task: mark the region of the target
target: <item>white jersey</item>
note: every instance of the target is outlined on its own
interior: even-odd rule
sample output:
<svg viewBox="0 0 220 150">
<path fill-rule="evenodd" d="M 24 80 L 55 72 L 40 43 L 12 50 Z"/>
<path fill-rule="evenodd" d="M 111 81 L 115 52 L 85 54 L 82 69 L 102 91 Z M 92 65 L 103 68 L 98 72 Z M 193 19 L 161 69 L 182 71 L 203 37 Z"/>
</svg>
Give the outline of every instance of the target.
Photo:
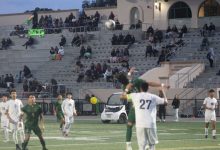
<svg viewBox="0 0 220 150">
<path fill-rule="evenodd" d="M 7 101 L 5 102 L 0 102 L 0 106 L 1 120 L 3 120 L 8 119 L 6 113 L 7 105 Z"/>
<path fill-rule="evenodd" d="M 207 97 L 207 99 L 206 97 L 203 103 L 205 105 L 207 105 L 205 106 L 214 110 L 210 110 L 206 109 L 206 113 L 215 113 L 215 108 L 217 107 L 218 103 L 216 99 L 214 98 Z"/>
<path fill-rule="evenodd" d="M 132 99 L 133 104 L 135 108 L 136 126 L 136 127 L 147 128 L 156 128 L 156 115 L 157 111 L 156 106 L 159 104 L 164 104 L 164 98 L 161 98 L 153 94 L 151 94 L 146 92 L 143 92 L 139 93 L 134 93 L 130 94 Z"/>
<path fill-rule="evenodd" d="M 65 115 L 69 117 L 73 116 L 73 113 L 76 113 L 75 106 L 75 101 L 72 99 L 65 99 L 62 104 L 61 107 L 64 114 Z"/>
<path fill-rule="evenodd" d="M 10 99 L 12 100 L 7 101 L 7 106 L 6 108 L 8 111 L 9 116 L 13 121 L 18 122 L 21 114 L 21 109 L 23 106 L 23 102 L 22 104 L 21 100 L 18 99 L 14 100 Z"/>
</svg>

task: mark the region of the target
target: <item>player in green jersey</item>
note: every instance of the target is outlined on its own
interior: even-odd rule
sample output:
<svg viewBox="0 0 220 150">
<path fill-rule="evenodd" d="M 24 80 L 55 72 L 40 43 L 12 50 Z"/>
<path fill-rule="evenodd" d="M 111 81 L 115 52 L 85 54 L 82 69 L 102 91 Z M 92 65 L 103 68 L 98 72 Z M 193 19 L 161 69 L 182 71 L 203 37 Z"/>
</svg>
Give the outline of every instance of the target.
<svg viewBox="0 0 220 150">
<path fill-rule="evenodd" d="M 42 132 L 40 128 L 38 123 L 40 118 L 40 123 L 44 124 L 43 123 L 43 115 L 41 107 L 35 102 L 36 100 L 34 95 L 29 95 L 28 100 L 28 104 L 26 105 L 22 108 L 23 115 L 21 116 L 22 118 L 24 114 L 26 116 L 25 123 L 25 140 L 23 144 L 22 145 L 22 150 L 27 150 L 27 146 L 30 138 L 31 131 L 33 131 L 38 137 L 41 143 L 42 147 L 43 150 L 47 150 L 45 143 L 45 140 L 43 139 Z"/>
<path fill-rule="evenodd" d="M 138 92 L 142 83 L 147 82 L 149 86 L 154 87 L 160 87 L 165 85 L 163 84 L 153 82 L 149 82 L 142 79 L 136 78 L 137 79 L 132 79 L 132 74 L 134 73 L 135 69 L 136 68 L 131 68 L 127 75 L 123 73 L 122 73 L 118 75 L 118 81 L 122 84 L 122 88 L 125 93 L 125 94 L 133 92 Z M 128 115 L 128 119 L 126 135 L 126 150 L 132 150 L 131 142 L 132 134 L 132 130 L 133 126 L 135 123 L 135 110 L 133 106 L 131 106 Z M 169 88 L 169 86 L 165 86 L 168 88 Z"/>
<path fill-rule="evenodd" d="M 58 122 L 59 120 L 60 124 L 60 130 L 62 130 L 64 123 L 64 117 L 61 106 L 63 101 L 63 98 L 61 94 L 59 94 L 57 98 L 57 100 L 55 104 L 54 103 L 55 108 L 54 113 L 56 115 L 57 119 Z"/>
</svg>

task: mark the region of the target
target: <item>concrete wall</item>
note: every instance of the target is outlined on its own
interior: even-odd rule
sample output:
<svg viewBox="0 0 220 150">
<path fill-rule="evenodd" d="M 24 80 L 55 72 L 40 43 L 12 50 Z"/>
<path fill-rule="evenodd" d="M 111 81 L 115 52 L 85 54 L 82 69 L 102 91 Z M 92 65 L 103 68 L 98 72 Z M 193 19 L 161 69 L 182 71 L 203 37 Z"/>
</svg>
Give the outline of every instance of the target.
<svg viewBox="0 0 220 150">
<path fill-rule="evenodd" d="M 17 13 L 13 14 L 6 14 L 0 15 L 0 26 L 11 26 L 24 24 L 25 20 L 26 20 L 33 14 L 31 13 Z M 39 20 L 41 15 L 50 15 L 54 18 L 57 17 L 61 18 L 60 17 L 64 20 L 71 12 L 77 17 L 78 17 L 78 9 L 72 9 L 70 10 L 53 11 L 47 12 L 40 12 L 38 16 Z"/>
</svg>

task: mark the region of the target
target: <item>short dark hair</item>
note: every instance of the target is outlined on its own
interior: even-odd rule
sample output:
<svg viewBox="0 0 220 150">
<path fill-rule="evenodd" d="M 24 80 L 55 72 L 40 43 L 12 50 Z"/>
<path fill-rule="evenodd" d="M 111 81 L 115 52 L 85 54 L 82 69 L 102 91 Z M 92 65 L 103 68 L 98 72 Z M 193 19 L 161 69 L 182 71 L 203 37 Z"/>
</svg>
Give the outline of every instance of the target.
<svg viewBox="0 0 220 150">
<path fill-rule="evenodd" d="M 36 96 L 32 93 L 30 93 L 29 95 L 28 93 L 28 98 L 31 96 Z"/>
<path fill-rule="evenodd" d="M 67 92 L 66 95 L 67 96 L 68 95 L 72 95 L 72 93 L 71 92 Z"/>
<path fill-rule="evenodd" d="M 142 92 L 147 92 L 148 90 L 149 85 L 148 84 L 147 82 L 143 82 L 142 84 L 141 82 L 140 90 L 144 91 Z"/>
<path fill-rule="evenodd" d="M 10 89 L 10 94 L 13 92 L 17 92 L 15 91 L 17 90 L 13 89 L 11 91 Z"/>
<path fill-rule="evenodd" d="M 126 86 L 129 82 L 129 81 L 126 74 L 124 73 L 120 73 L 117 77 L 118 81 L 122 84 Z"/>
<path fill-rule="evenodd" d="M 10 96 L 6 93 L 2 93 L 1 96 L 2 97 L 8 97 Z"/>
<path fill-rule="evenodd" d="M 209 93 L 212 93 L 216 91 L 213 89 L 211 89 L 210 88 Z"/>
</svg>

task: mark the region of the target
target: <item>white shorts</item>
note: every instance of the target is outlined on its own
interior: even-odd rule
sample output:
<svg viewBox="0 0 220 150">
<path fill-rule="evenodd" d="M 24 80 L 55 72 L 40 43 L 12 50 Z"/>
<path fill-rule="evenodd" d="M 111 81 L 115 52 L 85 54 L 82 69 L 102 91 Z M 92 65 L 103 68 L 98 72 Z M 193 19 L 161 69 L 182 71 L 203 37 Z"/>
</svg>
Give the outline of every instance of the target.
<svg viewBox="0 0 220 150">
<path fill-rule="evenodd" d="M 214 112 L 207 112 L 206 110 L 205 115 L 205 122 L 208 123 L 212 121 L 216 121 L 216 113 Z"/>
<path fill-rule="evenodd" d="M 145 146 L 148 145 L 154 145 L 159 143 L 158 141 L 157 132 L 156 128 L 146 128 L 136 127 L 137 140 L 138 142 L 139 150 L 145 150 Z"/>
<path fill-rule="evenodd" d="M 65 122 L 66 123 L 74 123 L 74 117 L 72 116 L 64 116 Z"/>
<path fill-rule="evenodd" d="M 4 120 L 2 117 L 1 122 L 1 128 L 6 128 L 4 127 L 8 128 L 9 126 L 9 119 L 5 118 Z"/>
<path fill-rule="evenodd" d="M 19 122 L 16 124 L 10 123 L 10 130 L 11 130 L 14 131 L 12 130 L 17 131 L 24 130 L 24 126 L 23 122 Z"/>
</svg>

